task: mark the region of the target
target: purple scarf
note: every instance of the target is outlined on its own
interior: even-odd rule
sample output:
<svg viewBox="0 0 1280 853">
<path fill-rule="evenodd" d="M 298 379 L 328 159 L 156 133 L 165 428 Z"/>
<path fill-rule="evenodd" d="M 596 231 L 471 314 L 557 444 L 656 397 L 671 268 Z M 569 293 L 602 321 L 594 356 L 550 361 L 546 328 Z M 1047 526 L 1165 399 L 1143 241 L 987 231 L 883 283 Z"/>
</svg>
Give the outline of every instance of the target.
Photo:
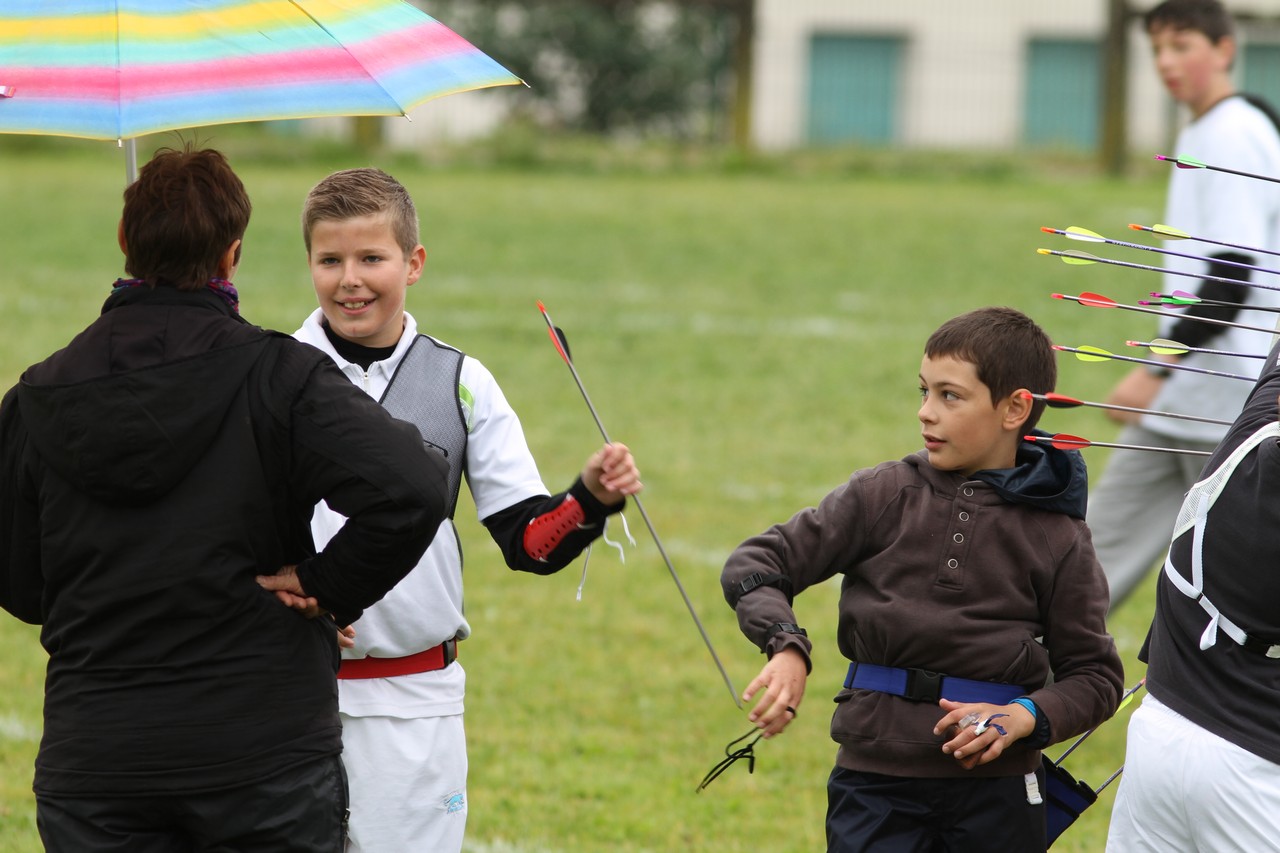
<svg viewBox="0 0 1280 853">
<path fill-rule="evenodd" d="M 239 314 L 238 292 L 232 283 L 227 280 L 214 278 L 210 280 L 206 286 L 213 291 L 229 305 L 235 313 Z M 142 286 L 146 286 L 147 282 L 143 279 L 117 279 L 112 288 L 113 294 L 127 288 Z"/>
</svg>

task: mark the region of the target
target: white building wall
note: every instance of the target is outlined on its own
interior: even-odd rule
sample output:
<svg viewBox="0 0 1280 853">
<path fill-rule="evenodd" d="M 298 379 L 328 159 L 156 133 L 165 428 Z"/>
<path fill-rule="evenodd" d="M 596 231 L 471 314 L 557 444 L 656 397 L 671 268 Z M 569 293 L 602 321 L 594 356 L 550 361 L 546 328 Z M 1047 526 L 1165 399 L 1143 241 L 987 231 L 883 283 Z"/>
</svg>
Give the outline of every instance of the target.
<svg viewBox="0 0 1280 853">
<path fill-rule="evenodd" d="M 1081 39 L 1102 43 L 1107 25 L 1107 0 L 1074 0 L 1057 3 L 995 0 L 758 0 L 756 43 L 756 78 L 753 101 L 754 137 L 760 148 L 777 150 L 802 145 L 807 121 L 809 42 L 818 33 L 899 36 L 905 41 L 898 113 L 898 144 L 910 147 L 967 148 L 1006 148 L 1018 145 L 1022 136 L 1027 47 L 1032 38 Z M 1146 37 L 1136 19 L 1130 26 L 1128 134 L 1132 148 L 1158 148 L 1171 138 L 1177 114 L 1153 69 Z M 1248 5 L 1228 4 L 1235 15 L 1280 15 L 1280 0 L 1256 0 Z M 1271 34 L 1245 23 L 1238 34 L 1240 41 Z"/>
</svg>

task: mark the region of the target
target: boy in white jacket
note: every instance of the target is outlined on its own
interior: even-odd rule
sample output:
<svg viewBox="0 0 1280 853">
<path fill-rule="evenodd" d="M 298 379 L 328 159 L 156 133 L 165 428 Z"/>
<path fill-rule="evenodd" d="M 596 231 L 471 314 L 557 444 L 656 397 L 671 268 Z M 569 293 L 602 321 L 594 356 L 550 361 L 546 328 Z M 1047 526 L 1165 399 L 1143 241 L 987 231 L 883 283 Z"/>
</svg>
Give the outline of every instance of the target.
<svg viewBox="0 0 1280 853">
<path fill-rule="evenodd" d="M 418 332 L 415 319 L 404 310 L 406 290 L 421 277 L 425 258 L 414 204 L 404 186 L 380 170 L 367 168 L 335 172 L 311 190 L 303 208 L 303 233 L 319 305 L 294 336 L 325 351 L 350 379 L 397 417 L 417 425 L 426 444 L 449 459 L 453 506 L 465 475 L 480 517 L 513 569 L 549 575 L 564 567 L 604 530 L 605 517 L 622 509 L 626 496 L 642 489 L 634 460 L 624 444 L 607 444 L 589 457 L 577 481 L 566 491 L 549 497 L 517 419 L 492 375 L 477 360 Z M 462 609 L 462 561 L 451 510 L 432 546 L 409 576 L 355 623 L 355 648 L 346 650 L 338 675 L 345 761 L 351 785 L 350 850 L 377 853 L 429 850 L 444 853 L 461 850 L 467 811 L 467 761 L 463 720 L 465 673 L 456 661 L 458 642 L 471 634 Z M 340 527 L 342 518 L 321 504 L 311 524 L 318 547 Z"/>
</svg>

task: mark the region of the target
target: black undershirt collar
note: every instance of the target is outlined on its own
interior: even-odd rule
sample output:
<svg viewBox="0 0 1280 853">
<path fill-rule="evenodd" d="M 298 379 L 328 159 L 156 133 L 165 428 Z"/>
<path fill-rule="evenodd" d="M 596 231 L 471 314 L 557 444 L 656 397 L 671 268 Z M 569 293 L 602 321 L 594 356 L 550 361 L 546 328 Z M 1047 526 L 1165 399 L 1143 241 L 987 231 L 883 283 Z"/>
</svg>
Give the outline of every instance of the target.
<svg viewBox="0 0 1280 853">
<path fill-rule="evenodd" d="M 346 361 L 357 364 L 367 371 L 372 364 L 390 357 L 396 349 L 396 345 L 384 347 L 369 347 L 343 339 L 332 331 L 327 322 L 322 322 L 322 328 L 327 338 L 338 354 Z"/>
</svg>

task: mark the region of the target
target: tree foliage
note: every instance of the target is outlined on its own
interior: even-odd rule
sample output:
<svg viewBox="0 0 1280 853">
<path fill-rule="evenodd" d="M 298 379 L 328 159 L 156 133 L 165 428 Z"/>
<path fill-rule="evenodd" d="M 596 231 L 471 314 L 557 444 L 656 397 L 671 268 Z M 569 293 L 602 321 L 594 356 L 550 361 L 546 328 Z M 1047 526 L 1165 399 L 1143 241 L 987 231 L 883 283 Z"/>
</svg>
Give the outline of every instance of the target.
<svg viewBox="0 0 1280 853">
<path fill-rule="evenodd" d="M 731 13 L 715 4 L 660 2 L 653 0 L 528 0 L 516 4 L 507 0 L 435 0 L 422 6 L 530 84 L 529 100 L 537 105 L 538 116 L 565 127 L 599 133 L 660 131 L 685 136 L 717 131 L 724 115 L 732 28 Z"/>
</svg>

